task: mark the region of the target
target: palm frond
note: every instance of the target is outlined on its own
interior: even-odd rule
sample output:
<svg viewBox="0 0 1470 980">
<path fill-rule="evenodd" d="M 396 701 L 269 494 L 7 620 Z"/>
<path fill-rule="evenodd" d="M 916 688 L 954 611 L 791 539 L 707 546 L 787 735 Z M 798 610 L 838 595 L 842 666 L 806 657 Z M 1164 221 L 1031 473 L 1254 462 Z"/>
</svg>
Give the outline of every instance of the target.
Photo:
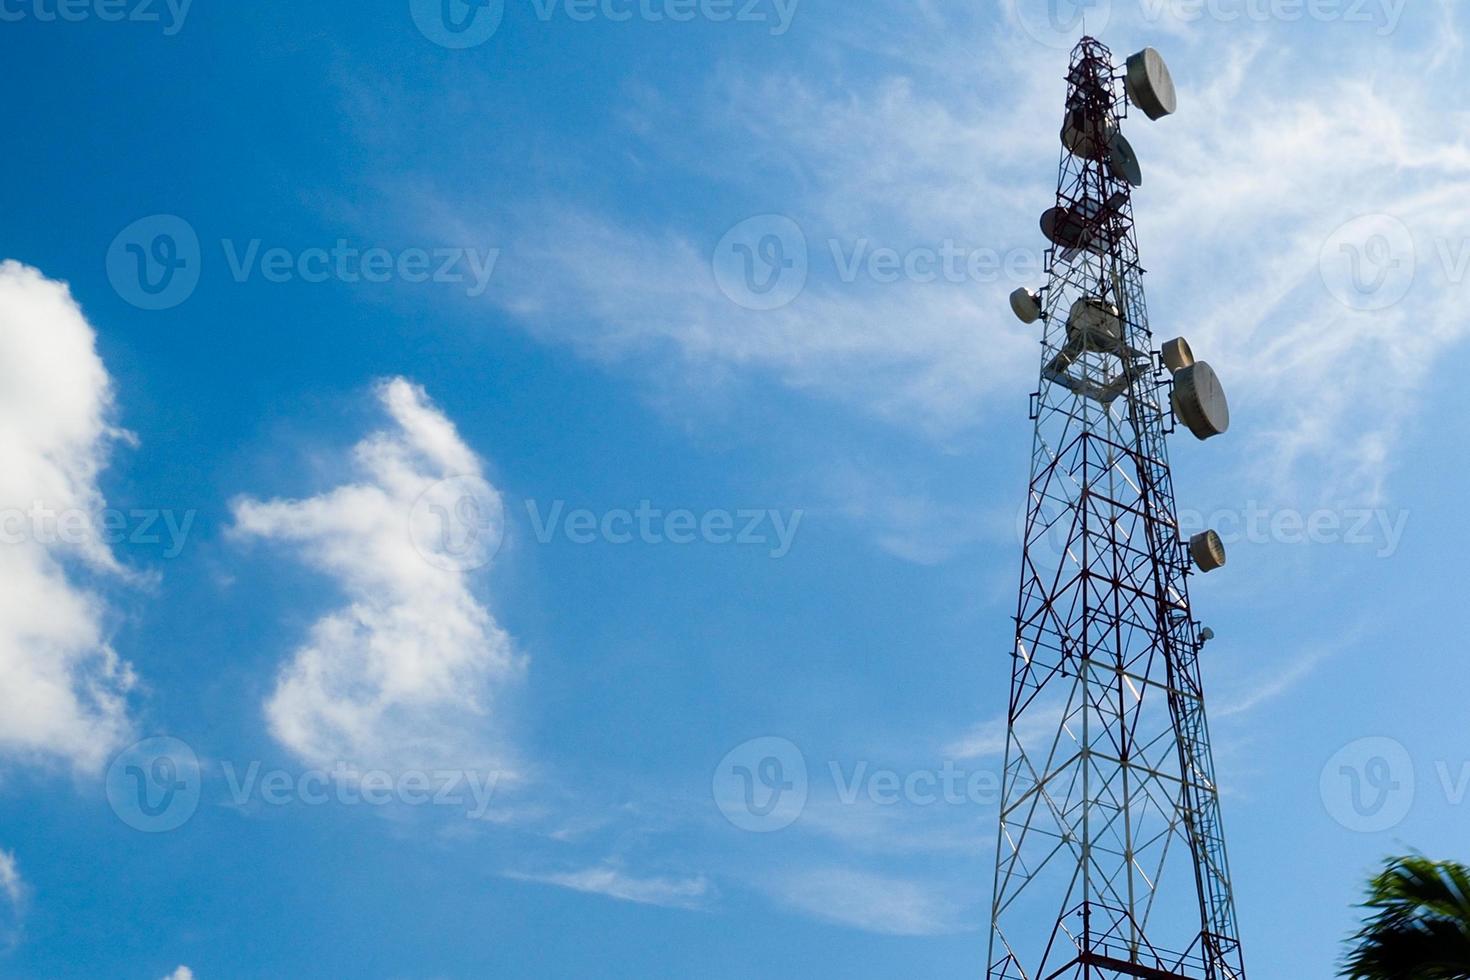
<svg viewBox="0 0 1470 980">
<path fill-rule="evenodd" d="M 1470 980 L 1470 868 L 1450 862 L 1436 862 L 1421 856 L 1397 857 L 1371 882 L 1368 901 L 1362 906 L 1373 913 L 1352 941 L 1353 949 L 1339 975 L 1354 980 Z"/>
</svg>

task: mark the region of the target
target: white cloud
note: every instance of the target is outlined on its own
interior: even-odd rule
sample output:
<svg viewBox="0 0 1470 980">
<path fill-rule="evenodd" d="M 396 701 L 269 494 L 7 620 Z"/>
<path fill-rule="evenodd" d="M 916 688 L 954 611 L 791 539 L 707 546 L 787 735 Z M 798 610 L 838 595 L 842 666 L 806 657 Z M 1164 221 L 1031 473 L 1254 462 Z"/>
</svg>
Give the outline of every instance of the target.
<svg viewBox="0 0 1470 980">
<path fill-rule="evenodd" d="M 128 577 L 104 541 L 95 518 L 106 505 L 97 483 L 112 443 L 122 435 L 110 425 L 113 387 L 95 346 L 95 335 L 65 284 L 46 279 L 39 271 L 12 261 L 0 262 L 0 537 L 0 677 L 0 753 L 33 761 L 62 760 L 83 771 L 97 769 L 130 733 L 126 697 L 135 682 L 132 670 L 108 644 L 107 602 L 80 582 L 85 574 Z"/>
<path fill-rule="evenodd" d="M 961 905 L 945 897 L 936 885 L 841 868 L 830 868 L 796 873 L 780 879 L 769 886 L 773 896 L 789 908 L 822 921 L 881 934 L 904 936 L 932 936 L 964 931 L 974 926 L 965 922 Z"/>
<path fill-rule="evenodd" d="M 1014 513 L 1007 519 L 977 508 L 972 498 L 960 503 L 937 498 L 924 484 L 924 475 L 889 461 L 884 466 L 862 469 L 849 460 L 839 460 L 825 467 L 817 485 L 824 497 L 837 502 L 834 509 L 844 517 L 871 527 L 876 545 L 889 555 L 914 564 L 929 566 L 940 565 L 959 553 L 982 542 L 1000 541 L 1019 545 L 1021 538 Z"/>
<path fill-rule="evenodd" d="M 814 279 L 792 304 L 776 311 L 759 312 L 742 309 L 718 289 L 711 268 L 712 246 L 679 234 L 645 235 L 574 209 L 547 208 L 517 242 L 518 266 L 506 268 L 502 286 L 507 305 L 540 334 L 572 343 L 591 357 L 614 359 L 636 354 L 677 359 L 684 382 L 693 376 L 706 387 L 721 382 L 732 369 L 771 374 L 787 386 L 847 403 L 863 412 L 942 434 L 976 418 L 980 399 L 997 391 L 997 381 L 1024 364 L 1030 347 L 1020 333 L 978 329 L 1005 294 L 999 285 L 978 289 L 947 283 L 896 285 L 878 289 L 836 287 Z M 806 232 L 812 262 L 831 261 L 829 245 L 810 229 Z M 857 244 L 844 242 L 838 246 L 847 257 Z"/>
<path fill-rule="evenodd" d="M 332 579 L 347 599 L 347 606 L 322 617 L 282 672 L 265 708 L 272 735 L 304 760 L 323 767 L 342 763 L 363 768 L 425 768 L 504 769 L 512 764 L 494 704 L 521 669 L 510 639 L 470 589 L 476 568 L 489 560 L 504 528 L 499 494 L 483 479 L 481 463 L 422 389 L 400 378 L 379 385 L 376 396 L 395 424 L 362 440 L 352 452 L 356 480 L 307 500 L 238 501 L 234 509 L 238 534 L 295 545 L 302 562 Z M 423 502 L 447 508 L 434 515 Z M 433 520 L 446 522 L 435 536 Z"/>
<path fill-rule="evenodd" d="M 506 872 L 503 876 L 509 879 L 550 885 L 635 903 L 682 909 L 700 909 L 706 905 L 712 891 L 710 884 L 703 876 L 688 878 L 640 878 L 631 876 L 611 865 L 571 872 L 537 874 Z"/>
<path fill-rule="evenodd" d="M 945 755 L 958 759 L 977 759 L 1003 755 L 1007 749 L 1008 731 L 1008 718 L 1003 717 L 991 719 L 976 726 L 971 732 L 947 746 L 944 750 Z"/>
<path fill-rule="evenodd" d="M 1246 715 L 1267 704 L 1284 696 L 1313 675 L 1316 670 L 1332 656 L 1333 651 L 1325 647 L 1313 647 L 1237 685 L 1236 689 L 1221 699 L 1211 712 L 1211 717 L 1220 719 Z M 1344 645 L 1351 641 L 1345 638 Z"/>
<path fill-rule="evenodd" d="M 1209 59 L 1209 81 L 1188 92 L 1189 103 L 1164 133 L 1146 135 L 1151 182 L 1141 195 L 1140 231 L 1146 252 L 1175 257 L 1153 291 L 1164 321 L 1189 334 L 1197 352 L 1222 368 L 1247 422 L 1242 458 L 1260 460 L 1254 476 L 1270 485 L 1298 480 L 1326 501 L 1375 502 L 1395 461 L 1391 448 L 1405 421 L 1421 409 L 1424 383 L 1447 348 L 1465 339 L 1465 282 L 1439 266 L 1438 245 L 1464 242 L 1470 156 L 1461 125 L 1446 119 L 1442 91 L 1451 81 L 1435 70 L 1442 36 L 1421 51 L 1405 50 L 1390 62 L 1375 48 L 1344 47 L 1328 65 L 1304 73 L 1299 57 L 1257 40 L 1227 46 Z M 1382 213 L 1406 223 L 1418 249 L 1418 280 L 1404 301 L 1379 311 L 1351 311 L 1325 286 L 1320 260 L 1330 235 L 1353 218 Z"/>
<path fill-rule="evenodd" d="M 946 746 L 942 753 L 947 757 L 960 760 L 973 760 L 1004 757 L 1008 747 L 1009 717 L 1005 712 L 975 726 L 970 732 Z M 1034 702 L 1020 715 L 1016 731 L 1022 743 L 1032 749 L 1055 736 L 1059 730 L 1067 705 L 1055 694 Z"/>
<path fill-rule="evenodd" d="M 683 173 L 720 224 L 700 226 L 687 216 L 601 211 L 583 199 L 537 200 L 520 222 L 468 199 L 440 199 L 439 216 L 460 240 L 514 241 L 495 296 L 528 330 L 598 359 L 673 378 L 756 377 L 947 439 L 999 413 L 1013 426 L 1036 379 L 1035 334 L 1016 325 L 1003 301 L 1014 280 L 950 289 L 944 284 L 841 282 L 831 274 L 826 242 L 932 247 L 949 237 L 998 250 L 1042 246 L 1036 218 L 1051 201 L 1066 57 L 996 29 L 991 14 L 926 4 L 908 23 L 859 7 L 813 42 L 808 71 L 775 73 L 743 63 L 715 70 L 693 96 L 631 92 L 627 152 L 652 174 Z M 1453 3 L 1439 2 L 1420 20 L 1388 39 L 1346 24 L 1305 32 L 1290 24 L 1125 24 L 1108 34 L 1165 47 L 1181 85 L 1181 113 L 1157 125 L 1132 117 L 1127 129 L 1144 162 L 1146 181 L 1136 200 L 1153 323 L 1159 340 L 1183 334 L 1221 370 L 1237 411 L 1236 430 L 1207 448 L 1241 501 L 1294 492 L 1357 505 L 1373 502 L 1395 464 L 1400 432 L 1422 412 L 1427 379 L 1452 376 L 1454 348 L 1470 329 L 1464 283 L 1432 267 L 1436 242 L 1461 243 L 1470 220 L 1466 111 L 1444 95 L 1465 88 Z M 805 230 L 814 267 L 805 292 L 789 306 L 767 314 L 741 310 L 722 295 L 711 274 L 711 253 L 724 227 L 760 212 L 790 214 Z M 1375 211 L 1396 215 L 1410 226 L 1419 247 L 1421 279 L 1405 301 L 1388 311 L 1358 314 L 1339 303 L 1324 284 L 1318 260 L 1331 233 L 1348 219 Z M 890 482 L 854 480 L 844 513 L 878 526 L 883 547 L 909 560 L 942 562 L 955 546 L 944 538 L 944 497 L 902 490 L 902 474 Z M 855 898 L 860 881 L 827 872 L 781 890 L 788 905 L 858 926 L 906 916 Z M 1213 712 L 1238 723 L 1309 677 L 1317 662 L 1307 658 L 1264 687 Z M 981 724 L 945 750 L 951 758 L 990 759 L 1005 753 L 1005 717 Z M 822 831 L 867 845 L 880 834 L 865 813 L 834 811 Z M 998 521 L 955 523 L 957 541 L 1012 529 L 1015 501 L 1001 505 Z M 1022 729 L 1028 743 L 1054 735 L 1059 718 L 1031 714 Z M 901 889 L 885 898 L 911 910 L 923 905 Z M 1199 462 L 1188 459 L 1188 494 L 1197 494 Z"/>
<path fill-rule="evenodd" d="M 0 850 L 0 899 L 4 899 L 0 911 L 0 945 L 13 945 L 20 939 L 28 889 L 19 871 L 14 853 Z"/>
<path fill-rule="evenodd" d="M 797 219 L 809 240 L 812 272 L 805 292 L 787 307 L 765 314 L 739 309 L 718 290 L 710 266 L 718 232 L 626 222 L 572 201 L 543 201 L 507 227 L 497 211 L 483 221 L 516 240 L 516 261 L 501 268 L 497 298 L 535 333 L 572 344 L 596 359 L 679 363 L 662 378 L 759 376 L 943 438 L 970 429 L 1003 404 L 1009 413 L 1035 380 L 1034 335 L 1013 322 L 1003 300 L 1017 277 L 978 283 L 840 281 L 827 244 L 937 248 L 946 238 L 998 251 L 1043 248 L 1036 218 L 1051 200 L 1059 109 L 1066 52 L 1045 50 L 974 15 L 930 8 L 909 27 L 887 24 L 879 41 L 838 25 L 815 71 L 764 73 L 720 67 L 688 101 L 633 90 L 626 116 L 632 144 L 718 186 L 748 214 L 779 213 Z M 1181 112 L 1166 121 L 1129 120 L 1129 132 L 1146 164 L 1146 183 L 1138 197 L 1140 235 L 1159 340 L 1185 332 L 1224 375 L 1242 422 L 1230 447 L 1234 466 L 1277 491 L 1287 485 L 1333 501 L 1375 499 L 1393 466 L 1396 435 L 1421 408 L 1426 380 L 1447 349 L 1466 338 L 1465 284 L 1437 271 L 1436 244 L 1461 241 L 1470 213 L 1464 111 L 1446 104 L 1442 93 L 1464 87 L 1453 5 L 1441 3 L 1415 10 L 1393 37 L 1394 59 L 1372 25 L 1340 24 L 1340 44 L 1305 50 L 1286 24 L 1200 22 L 1168 42 L 1181 84 Z M 1325 241 L 1346 219 L 1378 211 L 1407 222 L 1420 246 L 1420 288 L 1391 310 L 1365 314 L 1347 310 L 1323 286 L 1318 259 Z M 437 219 L 471 240 L 478 231 L 474 201 L 440 200 Z M 1114 35 L 1155 39 L 1168 18 L 1140 19 L 1120 10 Z M 709 146 L 738 145 L 747 167 L 715 167 Z M 879 44 L 861 68 L 842 56 Z"/>
<path fill-rule="evenodd" d="M 934 854 L 969 857 L 993 844 L 995 815 L 984 795 L 989 790 L 970 782 L 971 773 L 963 773 L 948 792 L 955 794 L 952 799 L 936 794 L 937 803 L 928 805 L 910 802 L 902 805 L 879 803 L 862 794 L 851 800 L 835 799 L 809 801 L 802 814 L 798 829 L 830 839 L 855 852 L 870 855 L 915 855 Z"/>
<path fill-rule="evenodd" d="M 19 872 L 14 853 L 0 850 L 0 893 L 13 906 L 19 906 L 25 898 L 25 884 Z"/>
<path fill-rule="evenodd" d="M 195 976 L 194 972 L 187 966 L 180 965 L 172 972 L 161 980 L 194 980 Z"/>
<path fill-rule="evenodd" d="M 1235 745 L 1248 728 L 1240 723 L 1258 710 L 1285 696 L 1311 677 L 1333 654 L 1332 648 L 1313 646 L 1284 660 L 1272 662 L 1269 667 L 1244 676 L 1232 676 L 1229 683 L 1209 701 L 1208 714 L 1213 721 L 1227 723 L 1215 730 L 1217 755 Z M 984 721 L 944 748 L 946 757 L 962 760 L 1003 759 L 1008 746 L 1008 716 L 1002 714 Z M 1060 704 L 1044 702 L 1034 703 L 1021 717 L 1017 727 L 1020 741 L 1034 752 L 1037 746 L 1046 747 L 1059 730 L 1062 714 Z M 1358 630 L 1351 630 L 1340 640 L 1343 646 L 1356 641 Z"/>
</svg>

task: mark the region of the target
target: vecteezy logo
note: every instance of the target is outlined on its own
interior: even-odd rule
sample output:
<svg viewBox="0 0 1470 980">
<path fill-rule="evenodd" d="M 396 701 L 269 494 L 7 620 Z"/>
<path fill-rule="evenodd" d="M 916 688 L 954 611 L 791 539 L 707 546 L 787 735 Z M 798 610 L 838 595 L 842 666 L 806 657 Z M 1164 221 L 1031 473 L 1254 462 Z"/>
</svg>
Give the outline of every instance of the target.
<svg viewBox="0 0 1470 980">
<path fill-rule="evenodd" d="M 808 244 L 802 229 L 790 218 L 779 215 L 763 215 L 748 219 L 735 226 L 719 242 L 713 258 L 713 270 L 718 285 L 730 300 L 747 309 L 759 311 L 775 310 L 792 302 L 805 287 L 809 265 Z"/>
<path fill-rule="evenodd" d="M 503 542 L 505 527 L 504 505 L 499 493 L 485 480 L 477 476 L 460 476 L 438 482 L 423 493 L 414 504 L 409 519 L 409 532 L 415 548 L 431 564 L 444 570 L 462 572 L 482 568 L 493 560 Z"/>
<path fill-rule="evenodd" d="M 177 829 L 191 818 L 198 806 L 201 786 L 200 769 L 196 755 L 186 743 L 171 737 L 157 736 L 142 740 L 124 750 L 113 760 L 106 774 L 106 794 L 113 812 L 127 825 L 142 832 L 157 833 Z"/>
<path fill-rule="evenodd" d="M 1329 814 L 1345 828 L 1362 833 L 1378 833 L 1398 827 L 1409 814 L 1415 798 L 1416 784 L 1412 760 L 1402 743 L 1389 738 L 1376 737 L 1357 740 L 1336 753 L 1325 765 L 1320 780 L 1321 795 Z"/>
<path fill-rule="evenodd" d="M 1049 47 L 1062 49 L 1071 48 L 1084 32 L 1096 36 L 1102 36 L 1111 17 L 1112 0 L 1010 0 L 1013 14 L 1023 30 L 1036 41 Z"/>
<path fill-rule="evenodd" d="M 762 737 L 742 744 L 725 756 L 715 771 L 713 782 L 713 798 L 728 821 L 738 829 L 759 833 L 775 832 L 791 826 L 804 812 L 808 795 L 808 777 L 805 759 L 799 748 L 787 739 L 776 737 Z"/>
<path fill-rule="evenodd" d="M 138 220 L 123 229 L 114 239 L 107 254 L 106 264 L 109 281 L 120 297 L 133 305 L 146 310 L 165 310 L 181 304 L 192 294 L 198 283 L 201 269 L 201 252 L 198 236 L 190 224 L 179 216 L 160 214 Z"/>
<path fill-rule="evenodd" d="M 1382 214 L 1359 217 L 1341 226 L 1324 242 L 1319 263 L 1324 283 L 1331 294 L 1346 306 L 1355 310 L 1372 311 L 1386 309 L 1401 301 L 1413 285 L 1417 271 L 1417 252 L 1411 231 L 1401 220 Z"/>
<path fill-rule="evenodd" d="M 485 43 L 497 32 L 503 20 L 505 9 L 504 0 L 410 0 L 411 15 L 420 32 L 430 41 L 449 49 L 465 49 Z"/>
</svg>

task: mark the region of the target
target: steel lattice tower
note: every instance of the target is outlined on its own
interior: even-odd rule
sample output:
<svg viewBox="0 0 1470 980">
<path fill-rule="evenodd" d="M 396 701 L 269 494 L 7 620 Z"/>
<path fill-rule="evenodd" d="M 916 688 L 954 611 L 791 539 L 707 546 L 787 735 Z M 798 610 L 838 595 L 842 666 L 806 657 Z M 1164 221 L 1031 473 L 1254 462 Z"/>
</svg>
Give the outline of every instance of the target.
<svg viewBox="0 0 1470 980">
<path fill-rule="evenodd" d="M 1244 976 L 1200 676 L 1201 629 L 1189 604 L 1188 579 L 1195 570 L 1178 522 L 1165 438 L 1175 430 L 1175 379 L 1149 328 L 1133 219 L 1132 189 L 1104 150 L 1062 151 L 1056 204 L 1061 214 L 1047 258 L 1047 284 L 1038 296 L 1044 330 L 1041 382 L 1031 401 L 1035 433 L 1016 631 L 988 977 L 992 980 L 1050 980 L 1054 978 L 1238 980 Z M 1068 73 L 1068 111 L 1115 129 L 1127 115 L 1129 86 L 1105 45 L 1085 37 L 1073 52 Z M 1081 301 L 1116 314 L 1091 325 Z"/>
</svg>

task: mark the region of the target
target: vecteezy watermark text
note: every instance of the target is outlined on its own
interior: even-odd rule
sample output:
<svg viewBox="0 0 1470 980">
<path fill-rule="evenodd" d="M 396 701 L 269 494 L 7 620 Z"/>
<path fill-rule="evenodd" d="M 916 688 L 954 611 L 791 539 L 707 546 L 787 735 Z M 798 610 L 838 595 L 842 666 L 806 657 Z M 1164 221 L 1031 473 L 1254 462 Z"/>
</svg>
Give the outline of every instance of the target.
<svg viewBox="0 0 1470 980">
<path fill-rule="evenodd" d="M 968 245 L 951 239 L 899 248 L 862 237 L 851 240 L 829 238 L 824 244 L 837 280 L 850 285 L 862 281 L 879 285 L 944 283 L 954 285 L 1012 282 L 1022 284 L 1034 282 L 1044 270 L 1043 253 L 1033 248 L 1015 247 L 1004 249 Z M 813 261 L 812 246 L 800 225 L 786 215 L 768 214 L 747 219 L 730 228 L 716 245 L 712 258 L 712 270 L 717 286 L 734 304 L 753 311 L 775 311 L 795 301 L 805 289 Z"/>
<path fill-rule="evenodd" d="M 1328 814 L 1342 827 L 1358 833 L 1383 833 L 1401 826 L 1412 813 L 1417 801 L 1432 796 L 1437 789 L 1445 805 L 1460 809 L 1470 798 L 1470 761 L 1440 758 L 1433 762 L 1433 782 L 1426 780 L 1405 745 L 1394 738 L 1375 736 L 1355 740 L 1337 751 L 1322 767 L 1319 785 L 1321 797 Z"/>
<path fill-rule="evenodd" d="M 641 501 L 634 509 L 611 509 L 600 513 L 584 508 L 568 510 L 564 501 L 555 501 L 545 508 L 536 500 L 526 500 L 526 507 L 536 541 L 548 545 L 560 535 L 573 544 L 588 545 L 599 542 L 616 545 L 639 543 L 656 546 L 667 544 L 682 546 L 698 543 L 726 545 L 766 547 L 771 558 L 778 559 L 789 555 L 804 514 L 801 510 L 787 512 L 771 509 L 706 510 L 700 513 L 686 509 L 661 510 L 648 500 Z"/>
<path fill-rule="evenodd" d="M 1423 273 L 1437 277 L 1441 285 L 1460 286 L 1470 277 L 1470 237 L 1418 236 L 1400 219 L 1385 213 L 1359 216 L 1338 227 L 1324 242 L 1319 257 L 1320 275 L 1329 293 L 1346 307 L 1363 312 L 1383 311 L 1403 301 Z"/>
<path fill-rule="evenodd" d="M 411 807 L 433 806 L 458 809 L 472 819 L 481 819 L 488 813 L 501 774 L 466 770 L 410 770 L 394 772 L 378 769 L 363 770 L 339 762 L 330 769 L 309 769 L 297 772 L 281 769 L 263 770 L 260 762 L 250 762 L 242 772 L 230 761 L 220 764 L 231 805 L 244 806 L 255 800 L 272 807 L 337 805 L 382 807 L 396 804 Z"/>
<path fill-rule="evenodd" d="M 260 805 L 276 808 L 299 806 L 435 807 L 457 812 L 470 819 L 482 819 L 489 813 L 501 775 L 495 771 L 452 769 L 367 769 L 340 762 L 329 768 L 311 768 L 303 770 L 265 769 L 258 760 L 241 767 L 227 761 L 218 764 L 218 773 L 208 773 L 189 744 L 168 736 L 153 736 L 127 747 L 114 758 L 105 776 L 105 792 L 112 811 L 127 825 L 150 834 L 175 830 L 187 823 L 198 808 L 206 783 L 222 784 L 223 794 L 218 802 L 238 808 Z"/>
<path fill-rule="evenodd" d="M 87 20 L 160 24 L 164 35 L 172 38 L 182 30 L 193 0 L 0 0 L 0 22 L 15 23 L 23 21 L 80 23 Z"/>
<path fill-rule="evenodd" d="M 756 508 L 692 510 L 684 508 L 664 509 L 645 499 L 635 507 L 598 510 L 569 506 L 567 501 L 526 499 L 523 504 L 535 542 L 548 546 L 560 539 L 579 547 L 596 544 L 664 546 L 708 545 L 765 548 L 773 560 L 788 556 L 805 515 L 805 511 Z M 428 562 L 441 569 L 464 573 L 488 566 L 503 546 L 507 530 L 507 509 L 498 491 L 478 475 L 453 477 L 433 484 L 417 499 L 408 517 L 407 529 L 417 551 Z"/>
<path fill-rule="evenodd" d="M 1378 36 L 1386 36 L 1397 30 L 1409 0 L 1131 0 L 1006 0 L 1017 25 L 1036 42 L 1062 50 L 1072 47 L 1083 29 L 1092 36 L 1104 36 L 1115 11 L 1135 10 L 1144 22 L 1155 24 L 1170 22 L 1177 27 L 1207 20 L 1223 24 L 1235 24 L 1243 21 L 1258 24 L 1311 22 L 1320 24 L 1337 23 L 1372 28 Z"/>
<path fill-rule="evenodd" d="M 1012 248 L 1003 252 L 987 247 L 967 247 L 948 238 L 936 246 L 917 246 L 902 250 L 887 246 L 874 246 L 870 239 L 862 238 L 850 243 L 830 238 L 828 245 L 839 280 L 849 284 L 865 278 L 879 284 L 906 282 L 926 284 L 942 281 L 949 284 L 988 283 L 1000 281 L 1031 282 L 1043 272 L 1043 254 L 1031 248 Z"/>
<path fill-rule="evenodd" d="M 1206 20 L 1229 24 L 1244 21 L 1256 23 L 1293 23 L 1304 21 L 1319 23 L 1342 23 L 1373 27 L 1380 36 L 1391 34 L 1399 24 L 1408 0 L 1139 0 L 1145 19 L 1154 23 L 1167 17 L 1188 24 Z"/>
<path fill-rule="evenodd" d="M 1396 554 L 1405 534 L 1410 516 L 1407 510 L 1392 511 L 1380 508 L 1321 508 L 1307 512 L 1289 508 L 1272 509 L 1252 501 L 1241 510 L 1222 509 L 1209 513 L 1186 508 L 1179 511 L 1180 536 L 1186 539 L 1206 530 L 1216 530 L 1227 547 L 1236 544 L 1264 545 L 1273 543 L 1294 546 L 1309 544 L 1374 548 L 1375 557 L 1388 558 Z"/>
<path fill-rule="evenodd" d="M 757 833 L 772 833 L 790 827 L 802 818 L 813 790 L 813 778 L 803 751 L 787 738 L 768 736 L 749 740 L 727 753 L 717 766 L 712 780 L 712 796 L 717 807 L 730 823 L 740 829 Z M 993 806 L 1001 800 L 1002 782 L 999 772 L 984 768 L 966 769 L 947 759 L 938 766 L 897 769 L 873 766 L 867 761 L 846 762 L 828 761 L 824 773 L 831 783 L 831 798 L 840 806 L 870 805 L 878 807 Z"/>
<path fill-rule="evenodd" d="M 770 36 L 781 36 L 789 32 L 801 0 L 530 0 L 529 8 L 534 18 L 545 25 L 558 20 L 580 25 L 597 21 L 620 24 L 629 22 L 686 24 L 695 22 L 769 25 Z M 507 0 L 408 0 L 414 24 L 425 38 L 448 49 L 462 50 L 483 44 L 496 35 L 505 18 Z"/>
<path fill-rule="evenodd" d="M 223 239 L 221 244 L 231 276 L 237 283 L 244 283 L 256 274 L 269 283 L 284 283 L 296 280 L 313 284 L 335 281 L 351 284 L 360 282 L 384 283 L 396 280 L 409 283 L 466 284 L 465 295 L 472 297 L 482 296 L 492 278 L 501 250 L 458 247 L 441 247 L 430 249 L 411 247 L 396 252 L 380 247 L 359 248 L 340 238 L 331 248 L 311 247 L 296 252 L 282 247 L 263 248 L 261 239 L 251 239 L 242 247 L 233 240 Z"/>
<path fill-rule="evenodd" d="M 460 286 L 468 297 L 481 297 L 490 285 L 501 255 L 500 248 L 455 246 L 411 247 L 394 250 L 379 246 L 361 246 L 339 238 L 331 246 L 313 246 L 297 249 L 268 245 L 258 237 L 245 240 L 222 238 L 219 243 L 226 270 L 237 284 L 255 279 L 274 284 L 297 282 L 316 284 L 328 282 L 381 284 L 395 281 L 413 284 L 431 283 Z M 108 279 L 120 297 L 141 309 L 162 310 L 177 307 L 191 296 L 199 284 L 206 257 L 194 227 L 177 215 L 153 215 L 131 223 L 114 238 L 106 257 Z"/>
<path fill-rule="evenodd" d="M 181 553 L 197 516 L 197 511 L 147 508 L 87 510 L 72 508 L 57 510 L 37 501 L 27 508 L 0 508 L 0 544 L 11 545 L 33 542 L 45 545 L 84 545 L 91 542 L 99 542 L 109 545 L 127 544 L 142 547 L 162 546 L 162 557 L 172 559 Z"/>
<path fill-rule="evenodd" d="M 1178 512 L 1179 537 L 1185 541 L 1206 530 L 1216 530 L 1227 549 L 1238 545 L 1333 546 L 1373 550 L 1374 557 L 1382 559 L 1394 557 L 1402 543 L 1410 521 L 1410 511 L 1378 508 L 1320 508 L 1312 511 L 1270 507 L 1251 501 L 1242 508 L 1222 508 L 1209 512 L 1183 507 Z M 1016 513 L 1017 541 L 1044 549 L 1055 558 L 1060 558 L 1075 530 L 1073 522 L 1061 514 L 1061 504 L 1050 504 L 1032 525 L 1029 504 L 1023 504 Z"/>
<path fill-rule="evenodd" d="M 770 24 L 770 35 L 779 37 L 789 31 L 801 0 L 530 0 L 537 18 L 544 23 L 561 16 L 578 24 L 597 20 L 624 23 L 636 20 L 651 23 L 687 23 L 698 21 L 717 23 L 747 23 Z"/>
</svg>

